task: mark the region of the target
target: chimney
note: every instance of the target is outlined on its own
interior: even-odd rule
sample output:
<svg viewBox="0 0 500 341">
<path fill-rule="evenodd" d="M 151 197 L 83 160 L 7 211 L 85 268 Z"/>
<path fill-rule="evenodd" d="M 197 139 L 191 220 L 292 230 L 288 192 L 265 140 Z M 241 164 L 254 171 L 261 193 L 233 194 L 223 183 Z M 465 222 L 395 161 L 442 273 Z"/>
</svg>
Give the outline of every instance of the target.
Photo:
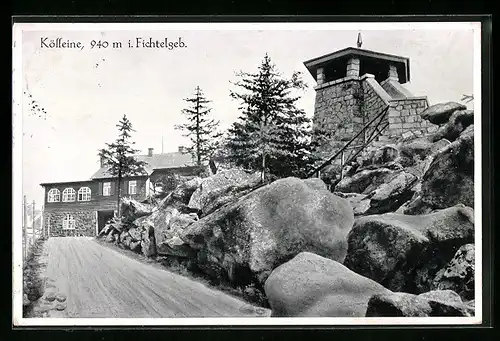
<svg viewBox="0 0 500 341">
<path fill-rule="evenodd" d="M 155 149 L 151 148 L 148 148 L 148 155 L 150 158 L 153 154 L 153 150 Z"/>
<path fill-rule="evenodd" d="M 103 167 L 105 167 L 105 160 L 103 156 L 100 156 L 100 165 L 101 169 Z"/>
</svg>

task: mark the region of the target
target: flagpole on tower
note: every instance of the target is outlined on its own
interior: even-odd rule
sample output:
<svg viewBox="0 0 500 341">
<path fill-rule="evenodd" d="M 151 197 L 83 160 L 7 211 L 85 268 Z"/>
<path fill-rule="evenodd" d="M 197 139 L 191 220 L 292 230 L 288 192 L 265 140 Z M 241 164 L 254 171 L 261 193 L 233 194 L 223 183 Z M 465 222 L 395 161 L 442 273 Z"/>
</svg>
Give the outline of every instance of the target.
<svg viewBox="0 0 500 341">
<path fill-rule="evenodd" d="M 362 41 L 361 30 L 359 33 L 358 31 L 357 44 L 357 48 L 361 48 L 363 42 Z"/>
<path fill-rule="evenodd" d="M 163 150 L 164 146 L 163 139 L 163 134 L 161 137 L 161 152 L 163 155 L 164 152 L 164 148 Z"/>
</svg>

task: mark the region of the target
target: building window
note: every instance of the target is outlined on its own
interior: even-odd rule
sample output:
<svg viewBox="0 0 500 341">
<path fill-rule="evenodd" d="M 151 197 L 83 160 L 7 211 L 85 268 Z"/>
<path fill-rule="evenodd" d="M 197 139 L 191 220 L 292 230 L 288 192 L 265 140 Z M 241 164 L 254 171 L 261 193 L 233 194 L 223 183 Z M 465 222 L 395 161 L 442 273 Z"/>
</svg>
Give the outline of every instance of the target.
<svg viewBox="0 0 500 341">
<path fill-rule="evenodd" d="M 103 184 L 103 196 L 110 196 L 111 194 L 111 184 L 110 182 L 106 182 L 104 183 Z"/>
<path fill-rule="evenodd" d="M 72 188 L 67 188 L 63 191 L 62 200 L 64 202 L 70 202 L 75 201 L 76 197 L 76 193 L 74 189 Z"/>
<path fill-rule="evenodd" d="M 63 219 L 63 229 L 75 229 L 75 221 L 74 217 L 70 214 L 66 214 L 64 218 Z"/>
<path fill-rule="evenodd" d="M 129 181 L 128 190 L 128 194 L 134 195 L 137 194 L 137 181 L 135 180 L 131 180 L 133 181 Z"/>
<path fill-rule="evenodd" d="M 60 192 L 58 189 L 54 188 L 50 190 L 49 189 L 48 196 L 48 202 L 59 202 L 60 200 Z"/>
<path fill-rule="evenodd" d="M 89 187 L 83 187 L 79 189 L 78 194 L 78 201 L 90 201 L 91 199 L 91 191 Z"/>
</svg>

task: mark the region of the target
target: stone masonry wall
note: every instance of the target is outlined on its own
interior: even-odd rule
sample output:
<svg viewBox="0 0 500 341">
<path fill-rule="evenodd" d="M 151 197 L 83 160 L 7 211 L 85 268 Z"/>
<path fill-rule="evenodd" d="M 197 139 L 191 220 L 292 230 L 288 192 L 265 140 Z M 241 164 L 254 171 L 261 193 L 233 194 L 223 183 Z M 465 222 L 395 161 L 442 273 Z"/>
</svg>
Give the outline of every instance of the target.
<svg viewBox="0 0 500 341">
<path fill-rule="evenodd" d="M 49 227 L 49 237 L 79 236 L 83 236 L 92 237 L 96 235 L 96 211 L 85 211 L 81 210 L 77 211 L 70 211 L 62 211 L 44 212 L 45 226 Z M 75 220 L 75 229 L 63 229 L 63 220 L 66 214 L 71 214 Z"/>
<path fill-rule="evenodd" d="M 357 78 L 350 79 L 346 78 L 325 84 L 321 87 L 317 87 L 316 92 L 315 111 L 313 121 L 314 128 L 326 134 L 331 134 L 327 138 L 330 142 L 325 142 L 320 150 L 320 155 L 325 157 L 330 156 L 333 151 L 339 148 L 349 140 L 353 135 L 355 122 L 358 120 L 354 118 L 359 111 L 359 100 L 355 97 L 360 93 L 361 85 Z"/>
<path fill-rule="evenodd" d="M 328 142 L 326 142 L 320 152 L 321 156 L 326 157 L 330 156 L 344 145 L 369 122 L 385 108 L 389 105 L 390 98 L 375 80 L 372 75 L 367 75 L 360 78 L 339 80 L 325 84 L 321 87 L 317 87 L 315 111 L 313 122 L 315 129 L 331 134 Z M 360 135 L 351 145 L 353 146 L 363 144 L 365 140 L 365 134 L 367 139 L 373 131 L 375 127 L 370 127 L 365 133 Z M 378 129 L 380 129 L 388 121 L 386 117 L 384 122 L 382 122 Z M 345 155 L 348 157 L 349 153 Z"/>
<path fill-rule="evenodd" d="M 375 79 L 373 75 L 367 74 L 361 77 L 349 77 L 321 84 L 316 87 L 316 98 L 313 125 L 315 130 L 323 134 L 318 153 L 320 157 L 327 158 L 331 156 L 342 147 L 383 110 L 389 108 L 378 128 L 389 140 L 393 137 L 404 138 L 417 137 L 438 130 L 436 126 L 421 118 L 420 113 L 428 107 L 427 97 L 407 97 L 412 95 L 400 83 L 392 84 L 398 91 L 398 98 L 393 98 Z M 375 129 L 373 124 L 350 145 L 357 146 L 362 145 L 371 136 Z M 345 160 L 350 157 L 351 149 L 344 154 Z M 391 83 L 391 79 L 385 82 L 386 85 Z"/>
<path fill-rule="evenodd" d="M 388 116 L 389 123 L 388 136 L 397 136 L 405 138 L 411 137 L 412 135 L 417 136 L 421 136 L 426 133 L 430 133 L 436 131 L 438 127 L 424 119 L 420 116 L 421 112 L 428 107 L 428 102 L 426 97 L 416 97 L 412 98 L 409 98 L 390 101 L 389 115 Z"/>
<path fill-rule="evenodd" d="M 362 83 L 364 100 L 361 108 L 364 113 L 364 122 L 360 125 L 356 131 L 359 131 L 368 123 L 384 110 L 389 104 L 389 98 L 373 77 L 365 77 Z M 388 117 L 385 115 L 381 120 L 381 122 L 377 129 L 381 130 L 388 122 Z M 368 139 L 375 129 L 375 124 L 367 129 L 365 134 Z M 363 142 L 363 135 L 360 142 Z"/>
</svg>

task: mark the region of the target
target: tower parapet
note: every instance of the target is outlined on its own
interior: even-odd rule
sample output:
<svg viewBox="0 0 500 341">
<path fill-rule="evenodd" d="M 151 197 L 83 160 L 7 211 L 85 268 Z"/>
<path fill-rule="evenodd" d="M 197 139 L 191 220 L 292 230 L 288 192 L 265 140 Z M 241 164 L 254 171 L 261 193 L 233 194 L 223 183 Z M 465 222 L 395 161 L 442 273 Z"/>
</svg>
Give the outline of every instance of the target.
<svg viewBox="0 0 500 341">
<path fill-rule="evenodd" d="M 384 110 L 387 109 L 387 114 L 383 119 L 386 124 L 383 133 L 386 137 L 409 135 L 414 135 L 418 136 L 437 129 L 437 127 L 422 119 L 419 114 L 429 106 L 427 96 L 416 97 L 403 85 L 410 81 L 410 58 L 350 47 L 323 56 L 306 61 L 304 64 L 317 83 L 315 87 L 316 92 L 315 109 L 313 121 L 314 129 L 329 136 L 321 146 L 321 153 L 327 156 L 332 154 L 362 130 L 364 126 Z M 368 129 L 354 143 L 362 144 L 372 132 Z"/>
</svg>

